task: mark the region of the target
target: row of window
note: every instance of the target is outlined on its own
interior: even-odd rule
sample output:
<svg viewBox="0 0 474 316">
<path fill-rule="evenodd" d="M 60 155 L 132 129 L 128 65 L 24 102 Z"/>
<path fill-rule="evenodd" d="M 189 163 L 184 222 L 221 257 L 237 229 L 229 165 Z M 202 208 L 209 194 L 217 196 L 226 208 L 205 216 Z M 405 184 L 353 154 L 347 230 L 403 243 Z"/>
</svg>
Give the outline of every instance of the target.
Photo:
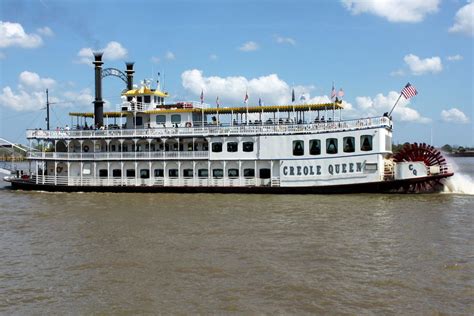
<svg viewBox="0 0 474 316">
<path fill-rule="evenodd" d="M 373 148 L 372 144 L 373 140 L 373 135 L 360 135 L 360 151 L 371 151 Z M 346 153 L 350 153 L 355 152 L 355 137 L 348 136 L 350 137 L 343 137 L 342 144 L 342 151 Z M 328 154 L 337 154 L 339 150 L 338 142 L 338 138 L 327 138 L 326 141 L 325 152 Z M 309 155 L 318 155 L 322 154 L 322 147 L 320 139 L 310 139 L 309 142 Z M 301 156 L 305 154 L 305 140 L 293 140 L 293 156 Z"/>
<path fill-rule="evenodd" d="M 253 152 L 254 148 L 254 143 L 252 142 L 243 142 L 242 145 L 242 151 L 245 152 Z M 227 152 L 237 152 L 238 150 L 238 142 L 227 142 Z M 220 142 L 213 142 L 212 145 L 212 152 L 222 152 L 223 148 L 223 144 Z"/>
<path fill-rule="evenodd" d="M 137 103 L 151 103 L 151 97 L 150 95 L 146 95 L 144 96 L 137 96 L 136 99 Z M 163 97 L 155 96 L 153 96 L 154 103 L 162 103 L 164 99 Z M 133 97 L 130 96 L 126 98 L 130 103 L 133 99 Z"/>
<path fill-rule="evenodd" d="M 160 125 L 165 124 L 166 122 L 166 115 L 157 115 L 156 118 L 156 123 Z M 181 115 L 179 114 L 172 114 L 171 117 L 171 123 L 181 123 Z"/>
<path fill-rule="evenodd" d="M 209 168 L 197 169 L 197 174 L 199 178 L 209 178 Z M 264 168 L 259 169 L 259 178 L 266 179 L 270 178 L 270 169 Z M 219 168 L 215 169 L 212 169 L 212 178 L 223 178 L 224 174 L 224 170 Z M 243 176 L 247 178 L 251 178 L 255 177 L 255 169 L 251 168 L 243 169 Z M 239 169 L 234 169 L 230 168 L 232 169 L 228 169 L 227 176 L 230 178 L 239 178 Z M 139 171 L 141 179 L 146 179 L 150 178 L 150 169 L 140 169 Z M 181 175 L 185 178 L 193 178 L 194 173 L 194 169 L 183 169 L 183 174 Z M 168 176 L 171 178 L 179 178 L 179 169 L 168 169 Z M 154 169 L 154 177 L 164 177 L 164 169 Z M 112 177 L 121 177 L 122 173 L 121 169 L 112 169 Z M 127 177 L 136 177 L 135 169 L 127 169 L 125 172 Z M 99 177 L 108 177 L 108 169 L 99 169 Z"/>
<path fill-rule="evenodd" d="M 132 144 L 128 145 L 122 145 L 122 151 L 125 152 L 132 151 L 130 152 L 139 151 L 144 151 L 142 150 L 149 151 L 149 147 L 151 151 L 160 151 L 164 149 L 166 151 L 182 151 L 186 148 L 187 151 L 198 151 L 200 143 L 194 143 L 194 150 L 192 143 L 187 143 L 185 148 L 183 143 L 177 144 L 179 143 L 166 143 L 163 147 L 163 143 L 157 144 L 151 144 L 151 149 L 148 144 L 136 145 Z M 120 146 L 113 144 L 109 146 L 111 152 L 116 152 L 120 150 Z M 206 152 L 208 149 L 207 143 L 202 143 L 201 150 Z"/>
</svg>

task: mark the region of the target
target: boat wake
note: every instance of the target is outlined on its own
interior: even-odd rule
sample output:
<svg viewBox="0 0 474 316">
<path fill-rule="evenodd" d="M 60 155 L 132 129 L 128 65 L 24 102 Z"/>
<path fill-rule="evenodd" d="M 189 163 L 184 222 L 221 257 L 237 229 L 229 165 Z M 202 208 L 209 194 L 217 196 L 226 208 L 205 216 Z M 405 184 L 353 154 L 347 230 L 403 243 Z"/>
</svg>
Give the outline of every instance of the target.
<svg viewBox="0 0 474 316">
<path fill-rule="evenodd" d="M 444 188 L 443 193 L 454 194 L 459 194 L 474 195 L 474 179 L 470 176 L 461 172 L 459 167 L 452 161 L 449 162 L 453 167 L 454 171 L 454 175 L 451 177 L 443 180 Z"/>
</svg>

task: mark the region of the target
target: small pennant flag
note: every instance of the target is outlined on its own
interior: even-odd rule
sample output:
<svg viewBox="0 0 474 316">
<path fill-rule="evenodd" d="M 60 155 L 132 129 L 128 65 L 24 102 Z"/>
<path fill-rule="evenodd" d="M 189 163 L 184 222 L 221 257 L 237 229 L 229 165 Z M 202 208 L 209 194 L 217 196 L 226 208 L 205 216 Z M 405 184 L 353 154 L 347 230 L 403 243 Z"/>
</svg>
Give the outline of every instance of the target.
<svg viewBox="0 0 474 316">
<path fill-rule="evenodd" d="M 263 99 L 259 98 L 259 106 L 262 106 L 262 100 Z"/>
<path fill-rule="evenodd" d="M 295 92 L 293 88 L 292 90 L 292 102 L 296 101 L 295 100 Z"/>
<path fill-rule="evenodd" d="M 204 98 L 203 89 L 201 92 L 200 98 L 201 104 L 203 104 Z"/>
<path fill-rule="evenodd" d="M 416 88 L 409 83 L 407 83 L 405 87 L 402 89 L 401 94 L 406 98 L 404 99 L 408 99 L 418 94 Z"/>
<path fill-rule="evenodd" d="M 247 105 L 249 97 L 248 94 L 248 93 L 247 90 L 244 98 L 244 103 L 246 103 Z"/>
<path fill-rule="evenodd" d="M 217 96 L 216 101 L 217 108 L 219 108 L 220 105 L 219 100 L 219 96 Z"/>
<path fill-rule="evenodd" d="M 341 98 L 344 96 L 344 92 L 342 88 L 340 88 L 340 90 L 338 92 L 338 97 Z"/>
<path fill-rule="evenodd" d="M 306 99 L 305 95 L 301 95 L 300 98 L 301 101 L 305 101 Z"/>
</svg>

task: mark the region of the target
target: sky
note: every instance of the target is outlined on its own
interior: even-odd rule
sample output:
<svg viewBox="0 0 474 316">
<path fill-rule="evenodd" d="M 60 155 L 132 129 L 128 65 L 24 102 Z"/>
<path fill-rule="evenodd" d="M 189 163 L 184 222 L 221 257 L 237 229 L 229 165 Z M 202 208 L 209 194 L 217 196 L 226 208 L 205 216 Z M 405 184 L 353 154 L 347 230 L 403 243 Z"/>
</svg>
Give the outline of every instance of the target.
<svg viewBox="0 0 474 316">
<path fill-rule="evenodd" d="M 135 62 L 135 83 L 148 79 L 161 82 L 163 88 L 170 93 L 169 101 L 199 100 L 202 90 L 206 104 L 213 107 L 218 96 L 221 106 L 242 106 L 247 91 L 250 105 L 257 105 L 260 97 L 265 105 L 290 103 L 293 88 L 299 102 L 329 102 L 332 86 L 344 92 L 343 119 L 378 116 L 390 110 L 407 82 L 417 88 L 418 95 L 408 100 L 402 97 L 394 112 L 394 143 L 425 142 L 440 146 L 444 144 L 474 146 L 474 99 L 473 94 L 474 2 L 462 0 L 270 0 L 163 0 L 108 1 L 68 0 L 0 0 L 0 136 L 16 143 L 25 143 L 25 129 L 45 127 L 45 89 L 49 88 L 52 128 L 71 124 L 68 112 L 93 112 L 94 72 L 91 62 L 93 51 L 104 51 L 105 68 L 111 67 L 124 70 L 126 60 Z M 106 77 L 103 82 L 106 111 L 117 110 L 124 83 L 116 77 Z"/>
</svg>

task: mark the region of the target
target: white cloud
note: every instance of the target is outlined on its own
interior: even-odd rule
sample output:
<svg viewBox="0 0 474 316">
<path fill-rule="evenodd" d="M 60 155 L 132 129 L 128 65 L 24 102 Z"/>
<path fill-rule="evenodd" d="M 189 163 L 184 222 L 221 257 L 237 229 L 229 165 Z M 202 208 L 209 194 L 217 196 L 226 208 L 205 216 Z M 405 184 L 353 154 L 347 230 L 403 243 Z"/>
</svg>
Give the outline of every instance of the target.
<svg viewBox="0 0 474 316">
<path fill-rule="evenodd" d="M 382 0 L 384 1 L 376 0 L 341 0 L 344 6 L 353 14 L 369 13 L 386 19 L 391 22 L 405 22 L 412 23 L 421 22 L 427 14 L 437 13 L 440 0 Z"/>
<path fill-rule="evenodd" d="M 32 92 L 27 92 L 21 89 L 18 93 L 14 93 L 12 89 L 8 86 L 3 88 L 2 92 L 0 95 L 0 106 L 8 107 L 17 111 L 25 111 L 38 110 L 44 107 L 45 101 L 45 93 L 40 91 Z"/>
<path fill-rule="evenodd" d="M 471 36 L 474 36 L 474 2 L 468 1 L 470 2 L 458 10 L 455 16 L 455 21 L 453 27 L 449 28 L 449 32 L 453 32 L 464 33 Z"/>
<path fill-rule="evenodd" d="M 165 58 L 169 60 L 175 60 L 176 58 L 174 53 L 170 51 L 169 51 L 165 54 Z"/>
<path fill-rule="evenodd" d="M 382 115 L 385 112 L 389 112 L 401 93 L 394 91 L 390 91 L 386 96 L 381 93 L 377 94 L 375 97 L 363 96 L 356 97 L 356 100 L 358 116 L 367 116 L 369 117 Z M 409 107 L 409 101 L 403 98 L 401 98 L 393 113 L 394 117 L 402 121 L 407 121 L 423 123 L 427 123 L 431 121 L 430 119 L 422 116 L 415 110 Z"/>
<path fill-rule="evenodd" d="M 39 35 L 35 34 L 27 34 L 23 28 L 21 24 L 17 23 L 6 22 L 0 21 L 0 48 L 12 47 L 15 46 L 25 48 L 34 48 L 39 47 L 43 43 L 42 39 Z"/>
<path fill-rule="evenodd" d="M 463 56 L 458 54 L 450 56 L 447 57 L 448 62 L 449 61 L 459 61 L 463 60 Z"/>
<path fill-rule="evenodd" d="M 253 41 L 249 41 L 243 44 L 239 47 L 239 50 L 246 52 L 248 52 L 255 51 L 259 49 L 259 45 L 255 42 Z"/>
<path fill-rule="evenodd" d="M 156 64 L 160 62 L 161 58 L 160 60 L 160 57 L 156 56 L 152 56 L 150 60 L 151 60 L 151 62 Z"/>
<path fill-rule="evenodd" d="M 128 53 L 127 49 L 123 47 L 120 43 L 115 41 L 110 41 L 104 48 L 97 50 L 103 52 L 103 60 L 118 60 L 123 59 L 127 57 Z M 86 64 L 92 64 L 93 59 L 93 55 L 94 49 L 86 47 L 88 48 L 82 48 L 76 55 L 80 58 L 75 62 Z"/>
<path fill-rule="evenodd" d="M 390 76 L 404 76 L 405 74 L 404 70 L 403 69 L 399 69 L 395 71 L 392 71 L 390 74 Z"/>
<path fill-rule="evenodd" d="M 90 48 L 81 48 L 77 55 L 80 58 L 75 62 L 86 64 L 92 65 L 91 64 L 93 60 L 93 50 Z"/>
<path fill-rule="evenodd" d="M 78 92 L 72 91 L 68 91 L 64 92 L 62 96 L 64 100 L 62 101 L 65 103 L 71 105 L 88 106 L 92 106 L 92 103 L 94 99 L 94 97 L 92 94 L 91 89 L 87 88 L 82 90 Z"/>
<path fill-rule="evenodd" d="M 104 59 L 111 60 L 118 60 L 126 58 L 128 53 L 127 49 L 126 49 L 119 43 L 115 41 L 110 41 L 107 45 L 103 50 L 104 54 Z"/>
<path fill-rule="evenodd" d="M 209 57 L 210 60 L 217 60 L 218 58 L 219 57 L 215 54 L 211 54 Z"/>
<path fill-rule="evenodd" d="M 183 72 L 181 76 L 184 89 L 199 98 L 202 90 L 204 91 L 205 102 L 212 104 L 218 95 L 222 105 L 237 106 L 242 106 L 246 91 L 249 93 L 249 105 L 258 104 L 258 99 L 261 98 L 265 105 L 282 105 L 291 103 L 292 93 L 294 87 L 296 97 L 299 103 L 301 95 L 305 95 L 305 103 L 325 103 L 330 101 L 329 96 L 319 96 L 311 97 L 310 92 L 315 88 L 312 86 L 303 86 L 301 85 L 292 87 L 275 74 L 248 79 L 242 76 L 234 76 L 224 77 L 214 76 L 204 77 L 202 70 L 192 69 Z M 351 107 L 350 103 L 347 107 Z"/>
<path fill-rule="evenodd" d="M 448 110 L 442 110 L 441 115 L 442 120 L 446 122 L 453 123 L 457 123 L 464 124 L 469 122 L 469 119 L 463 112 L 456 108 L 452 108 Z"/>
<path fill-rule="evenodd" d="M 288 37 L 277 36 L 276 35 L 275 40 L 278 44 L 283 44 L 296 45 L 296 41 L 292 38 Z"/>
<path fill-rule="evenodd" d="M 19 77 L 19 81 L 21 88 L 39 90 L 43 90 L 47 88 L 51 88 L 56 84 L 55 80 L 54 80 L 50 78 L 42 78 L 36 73 L 34 72 L 24 71 L 20 73 Z"/>
<path fill-rule="evenodd" d="M 49 27 L 45 26 L 46 27 L 39 28 L 38 27 L 37 32 L 41 35 L 45 36 L 50 37 L 54 35 L 54 33 Z"/>
<path fill-rule="evenodd" d="M 72 91 L 63 91 L 64 89 L 57 91 L 53 91 L 57 85 L 56 80 L 49 78 L 42 78 L 36 73 L 28 71 L 23 71 L 19 76 L 19 83 L 16 91 L 9 86 L 4 87 L 0 92 L 0 106 L 6 107 L 18 111 L 33 111 L 43 109 L 46 101 L 45 88 L 53 88 L 50 92 L 50 102 L 54 103 L 58 106 L 66 106 L 85 105 L 90 106 L 93 99 L 90 89 L 84 89 L 78 92 Z M 64 87 L 70 87 L 71 83 L 66 83 Z"/>
<path fill-rule="evenodd" d="M 421 59 L 417 56 L 413 54 L 409 54 L 404 57 L 405 62 L 408 66 L 411 71 L 413 75 L 421 75 L 427 73 L 432 73 L 434 74 L 442 71 L 443 67 L 440 57 L 433 57 L 429 58 Z"/>
</svg>

